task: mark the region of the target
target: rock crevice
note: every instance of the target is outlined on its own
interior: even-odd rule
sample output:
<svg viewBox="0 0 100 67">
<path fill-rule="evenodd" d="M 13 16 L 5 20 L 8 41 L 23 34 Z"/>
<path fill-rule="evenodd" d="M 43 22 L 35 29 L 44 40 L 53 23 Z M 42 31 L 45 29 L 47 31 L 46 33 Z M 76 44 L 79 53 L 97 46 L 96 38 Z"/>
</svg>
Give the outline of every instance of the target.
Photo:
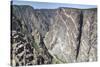
<svg viewBox="0 0 100 67">
<path fill-rule="evenodd" d="M 83 20 L 83 14 L 81 10 L 80 17 L 80 23 L 79 36 L 78 37 L 79 43 L 77 47 L 76 60 L 77 60 L 79 52 L 81 40 L 82 32 Z"/>
</svg>

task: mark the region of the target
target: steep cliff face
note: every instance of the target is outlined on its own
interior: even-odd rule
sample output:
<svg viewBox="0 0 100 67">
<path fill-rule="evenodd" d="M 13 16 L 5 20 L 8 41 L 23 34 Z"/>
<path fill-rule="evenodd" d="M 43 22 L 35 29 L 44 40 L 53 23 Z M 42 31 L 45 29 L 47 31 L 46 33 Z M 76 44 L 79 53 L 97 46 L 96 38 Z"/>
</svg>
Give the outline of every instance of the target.
<svg viewBox="0 0 100 67">
<path fill-rule="evenodd" d="M 75 62 L 76 60 L 76 56 L 77 52 L 76 54 L 77 47 L 79 43 L 79 39 L 77 38 L 79 38 L 80 28 L 80 19 L 81 11 L 76 9 L 65 9 L 61 8 L 60 10 L 58 9 L 56 17 L 55 16 L 56 21 L 53 22 L 55 22 L 51 27 L 49 32 L 47 32 L 47 33 L 44 40 L 45 44 L 50 52 L 55 58 L 56 59 L 58 60 L 56 61 L 62 62 L 60 63 Z"/>
<path fill-rule="evenodd" d="M 47 29 L 42 27 L 40 28 L 41 25 L 44 25 L 38 21 L 41 21 L 36 19 L 41 19 L 36 17 L 36 16 L 33 8 L 29 6 L 12 6 L 12 15 L 11 20 L 12 18 L 11 27 L 11 42 L 12 40 L 11 45 L 11 64 L 15 66 L 15 65 L 17 66 L 22 65 L 26 65 L 41 64 L 50 64 L 52 59 L 51 59 L 52 57 L 48 52 L 44 44 L 43 40 L 43 36 L 41 35 L 45 34 L 43 33 L 47 31 Z M 24 35 L 23 36 L 23 37 L 20 36 Z M 45 23 L 44 26 L 45 28 Z"/>
<path fill-rule="evenodd" d="M 25 5 L 17 6 L 19 5 L 12 5 L 12 9 L 11 14 L 12 12 L 11 21 L 11 65 L 16 66 L 23 65 L 27 65 L 46 64 L 51 64 L 62 63 L 79 62 L 92 61 L 96 61 L 97 59 L 97 9 L 82 9 L 66 8 L 48 9 L 34 9 L 33 7 Z"/>
<path fill-rule="evenodd" d="M 80 62 L 81 61 L 96 61 L 97 59 L 97 13 L 96 9 L 91 9 L 89 10 L 83 10 L 83 21 L 82 28 L 81 39 L 79 53 L 77 60 Z"/>
</svg>

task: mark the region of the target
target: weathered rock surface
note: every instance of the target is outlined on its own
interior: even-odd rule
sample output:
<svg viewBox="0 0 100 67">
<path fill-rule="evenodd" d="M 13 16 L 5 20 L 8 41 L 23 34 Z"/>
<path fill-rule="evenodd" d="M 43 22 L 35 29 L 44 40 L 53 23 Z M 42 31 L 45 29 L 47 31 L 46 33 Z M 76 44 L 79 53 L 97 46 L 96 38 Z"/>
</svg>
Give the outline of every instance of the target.
<svg viewBox="0 0 100 67">
<path fill-rule="evenodd" d="M 83 10 L 83 22 L 82 27 L 81 40 L 79 52 L 78 59 L 79 63 L 81 61 L 96 61 L 97 59 L 97 13 L 96 9 L 91 9 L 89 10 Z"/>
<path fill-rule="evenodd" d="M 49 32 L 47 32 L 47 33 L 44 40 L 46 46 L 50 52 L 51 53 L 52 53 L 55 58 L 59 60 L 57 61 L 63 62 L 61 63 L 74 62 L 76 61 L 76 56 L 77 52 L 76 54 L 77 47 L 79 43 L 78 37 L 79 39 L 80 25 L 80 18 L 79 20 L 81 12 L 82 11 L 75 9 L 63 9 L 63 8 L 57 11 L 57 13 L 56 18 L 55 16 L 56 21 L 51 27 Z"/>
<path fill-rule="evenodd" d="M 12 18 L 11 25 L 11 60 L 12 58 L 11 63 L 11 65 L 16 66 L 23 65 L 44 64 L 50 64 L 52 59 L 51 59 L 52 57 L 48 52 L 44 44 L 42 34 L 40 34 L 40 31 L 44 29 L 39 27 L 40 25 L 40 24 L 34 14 L 35 14 L 34 11 L 34 9 L 32 7 L 28 6 L 12 6 L 12 15 L 11 20 Z"/>
<path fill-rule="evenodd" d="M 65 8 L 49 9 L 34 9 L 33 7 L 25 5 L 17 6 L 19 5 L 12 5 L 12 9 L 11 14 L 12 12 L 11 21 L 11 65 L 15 66 L 24 65 L 28 65 L 47 64 L 51 64 L 62 63 L 81 62 L 92 61 L 96 61 L 97 59 L 97 9 L 81 9 L 69 8 Z"/>
</svg>

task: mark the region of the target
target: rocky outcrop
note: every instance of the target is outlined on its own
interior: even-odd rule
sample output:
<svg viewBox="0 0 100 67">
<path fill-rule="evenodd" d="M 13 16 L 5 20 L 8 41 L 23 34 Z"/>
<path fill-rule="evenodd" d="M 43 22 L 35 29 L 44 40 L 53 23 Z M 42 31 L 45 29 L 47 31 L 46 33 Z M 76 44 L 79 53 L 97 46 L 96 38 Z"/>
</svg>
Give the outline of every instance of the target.
<svg viewBox="0 0 100 67">
<path fill-rule="evenodd" d="M 68 8 L 60 7 L 62 8 L 52 9 L 34 9 L 33 7 L 26 5 L 22 5 L 20 6 L 16 5 L 12 5 L 11 18 L 11 65 L 15 66 L 24 65 L 28 65 L 47 64 L 51 64 L 62 63 L 81 62 L 92 61 L 96 61 L 97 59 L 97 10 L 96 8 L 90 9 L 82 9 Z"/>
</svg>

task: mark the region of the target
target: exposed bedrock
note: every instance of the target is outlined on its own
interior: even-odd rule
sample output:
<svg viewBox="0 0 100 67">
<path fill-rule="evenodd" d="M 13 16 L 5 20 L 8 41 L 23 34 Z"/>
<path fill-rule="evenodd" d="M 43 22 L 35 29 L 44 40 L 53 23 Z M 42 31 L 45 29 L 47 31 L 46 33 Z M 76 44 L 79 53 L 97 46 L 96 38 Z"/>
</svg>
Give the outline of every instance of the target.
<svg viewBox="0 0 100 67">
<path fill-rule="evenodd" d="M 12 5 L 11 24 L 11 65 L 15 66 L 24 65 L 28 65 L 47 64 L 52 64 L 63 63 L 80 62 L 97 61 L 97 10 L 96 8 L 90 9 L 81 9 L 69 8 L 65 8 L 49 9 L 34 9 L 33 7 L 25 5 L 17 6 L 19 5 Z"/>
<path fill-rule="evenodd" d="M 79 52 L 77 60 L 77 61 L 81 62 L 79 61 L 97 61 L 97 10 L 96 9 L 92 9 L 90 10 L 83 10 L 83 23 L 82 27 L 81 40 Z"/>
</svg>

